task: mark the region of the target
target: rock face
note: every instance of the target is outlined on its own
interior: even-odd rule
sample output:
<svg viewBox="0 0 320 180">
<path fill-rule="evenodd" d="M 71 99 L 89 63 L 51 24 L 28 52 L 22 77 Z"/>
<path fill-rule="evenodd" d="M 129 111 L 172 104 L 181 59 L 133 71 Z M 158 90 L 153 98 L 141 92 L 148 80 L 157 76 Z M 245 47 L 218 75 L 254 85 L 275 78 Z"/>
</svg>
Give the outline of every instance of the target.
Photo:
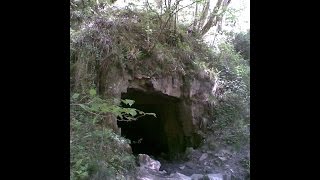
<svg viewBox="0 0 320 180">
<path fill-rule="evenodd" d="M 181 152 L 185 151 L 185 147 L 197 147 L 201 142 L 203 131 L 205 131 L 209 117 L 212 116 L 212 107 L 209 99 L 211 91 L 214 86 L 214 81 L 211 81 L 210 78 L 203 74 L 193 77 L 189 77 L 178 75 L 173 76 L 167 75 L 151 77 L 141 74 L 131 74 L 121 68 L 111 67 L 101 74 L 99 85 L 99 91 L 104 97 L 121 98 L 122 94 L 127 93 L 129 89 L 146 93 L 152 93 L 177 99 L 176 110 L 177 117 L 167 117 L 164 123 L 164 130 L 166 133 L 169 149 L 169 153 Z M 114 116 L 108 118 L 105 122 L 117 132 L 120 133 L 120 130 L 117 125 L 117 120 Z M 177 127 L 181 128 L 181 133 L 174 133 L 176 128 Z M 170 111 L 171 108 L 166 108 Z M 164 114 L 171 114 L 169 112 Z"/>
</svg>

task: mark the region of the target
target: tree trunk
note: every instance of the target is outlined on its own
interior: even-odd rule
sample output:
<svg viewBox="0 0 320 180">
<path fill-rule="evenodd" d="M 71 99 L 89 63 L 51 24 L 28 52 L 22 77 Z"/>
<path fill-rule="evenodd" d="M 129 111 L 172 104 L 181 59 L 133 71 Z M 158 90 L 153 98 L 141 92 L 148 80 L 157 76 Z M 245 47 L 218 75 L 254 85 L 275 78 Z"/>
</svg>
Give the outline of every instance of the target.
<svg viewBox="0 0 320 180">
<path fill-rule="evenodd" d="M 195 31 L 195 29 L 197 22 L 198 6 L 198 3 L 196 3 L 196 7 L 194 16 L 194 20 L 193 24 L 192 31 Z"/>
<path fill-rule="evenodd" d="M 212 27 L 216 25 L 219 19 L 220 22 L 223 18 L 222 18 L 227 8 L 231 1 L 232 0 L 218 0 L 214 9 L 210 15 L 209 19 L 205 25 L 201 30 L 201 32 L 200 32 L 202 36 L 206 34 L 210 29 Z M 221 8 L 222 10 L 222 12 L 218 14 L 218 13 Z"/>
<path fill-rule="evenodd" d="M 207 0 L 207 2 L 203 8 L 201 17 L 200 17 L 197 29 L 199 32 L 200 28 L 202 28 L 204 23 L 209 11 L 210 1 L 211 0 Z"/>
</svg>

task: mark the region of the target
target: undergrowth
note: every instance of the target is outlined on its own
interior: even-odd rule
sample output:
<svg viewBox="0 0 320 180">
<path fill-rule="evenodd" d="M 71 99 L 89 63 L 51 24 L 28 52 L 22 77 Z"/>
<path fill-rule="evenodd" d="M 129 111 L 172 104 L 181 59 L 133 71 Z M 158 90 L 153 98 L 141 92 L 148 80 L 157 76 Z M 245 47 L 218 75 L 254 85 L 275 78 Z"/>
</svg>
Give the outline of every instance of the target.
<svg viewBox="0 0 320 180">
<path fill-rule="evenodd" d="M 114 179 L 127 173 L 132 172 L 135 166 L 134 156 L 132 154 L 130 146 L 130 140 L 124 138 L 117 134 L 109 127 L 105 126 L 104 122 L 110 113 L 119 117 L 119 120 L 130 121 L 136 120 L 140 116 L 151 115 L 156 116 L 152 113 L 146 113 L 133 108 L 125 108 L 112 102 L 111 100 L 107 101 L 102 99 L 97 95 L 95 90 L 91 89 L 88 93 L 74 93 L 71 99 L 70 120 L 70 145 L 71 159 L 70 163 L 72 180 L 95 178 L 108 177 Z M 130 106 L 135 102 L 135 101 L 126 99 L 121 102 Z"/>
<path fill-rule="evenodd" d="M 178 75 L 192 78 L 201 71 L 205 72 L 215 84 L 210 98 L 214 114 L 210 127 L 225 144 L 238 148 L 248 143 L 250 118 L 249 114 L 250 100 L 249 68 L 250 57 L 244 47 L 248 47 L 248 43 L 236 43 L 228 42 L 220 44 L 219 51 L 215 52 L 210 46 L 206 45 L 200 37 L 187 34 L 187 27 L 183 25 L 178 25 L 175 33 L 169 28 L 160 29 L 158 20 L 155 14 L 144 11 L 139 12 L 129 7 L 123 10 L 107 9 L 103 15 L 91 14 L 84 17 L 78 17 L 76 11 L 72 11 L 73 20 L 81 19 L 70 28 L 71 35 L 70 48 L 71 85 L 72 101 L 70 116 L 71 120 L 71 139 L 70 143 L 71 151 L 71 179 L 82 179 L 104 177 L 115 177 L 129 172 L 134 166 L 134 158 L 128 148 L 129 141 L 113 132 L 109 127 L 103 124 L 105 117 L 99 115 L 106 113 L 112 113 L 118 116 L 124 115 L 125 119 L 131 120 L 130 117 L 137 115 L 150 115 L 137 110 L 121 108 L 118 103 L 103 100 L 94 93 L 88 94 L 88 90 L 92 87 L 96 87 L 101 90 L 98 94 L 104 93 L 100 86 L 105 86 L 105 75 L 115 67 L 128 72 L 133 76 L 138 74 L 153 77 L 159 76 Z M 237 37 L 237 41 L 242 38 L 248 39 L 249 35 Z M 88 103 L 95 100 L 96 104 Z"/>
<path fill-rule="evenodd" d="M 213 95 L 211 96 L 211 100 L 214 105 L 213 111 L 215 115 L 212 122 L 211 127 L 215 132 L 217 139 L 225 144 L 233 146 L 235 149 L 239 150 L 240 148 L 249 144 L 250 130 L 250 72 L 249 59 L 244 59 L 245 56 L 241 55 L 239 51 L 236 51 L 232 42 L 228 42 L 220 44 L 220 52 L 216 53 L 218 58 L 215 63 L 218 70 L 219 70 Z"/>
</svg>

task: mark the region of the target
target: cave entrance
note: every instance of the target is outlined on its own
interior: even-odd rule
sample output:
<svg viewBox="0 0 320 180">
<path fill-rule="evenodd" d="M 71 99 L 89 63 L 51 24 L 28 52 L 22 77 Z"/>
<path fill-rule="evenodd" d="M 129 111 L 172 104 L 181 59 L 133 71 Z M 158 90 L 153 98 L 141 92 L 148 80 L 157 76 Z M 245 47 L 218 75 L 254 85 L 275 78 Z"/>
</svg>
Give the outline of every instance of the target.
<svg viewBox="0 0 320 180">
<path fill-rule="evenodd" d="M 128 122 L 124 121 L 118 121 L 118 127 L 121 128 L 121 135 L 131 140 L 131 145 L 133 154 L 145 154 L 152 155 L 155 157 L 160 157 L 166 159 L 172 159 L 176 154 L 185 151 L 184 133 L 179 118 L 179 99 L 155 92 L 145 92 L 133 89 L 128 89 L 127 93 L 123 93 L 121 96 L 122 99 L 131 99 L 135 101 L 132 107 L 146 112 L 155 113 L 157 117 L 151 116 L 144 116 L 135 121 Z"/>
</svg>

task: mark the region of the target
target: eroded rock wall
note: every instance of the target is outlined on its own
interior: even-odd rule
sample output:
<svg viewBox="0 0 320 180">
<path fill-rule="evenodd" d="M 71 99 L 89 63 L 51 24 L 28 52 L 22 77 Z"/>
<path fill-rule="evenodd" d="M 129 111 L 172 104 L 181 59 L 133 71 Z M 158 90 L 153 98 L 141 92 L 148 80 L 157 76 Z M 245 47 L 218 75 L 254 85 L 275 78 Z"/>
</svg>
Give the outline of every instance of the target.
<svg viewBox="0 0 320 180">
<path fill-rule="evenodd" d="M 99 85 L 100 94 L 102 94 L 106 97 L 121 98 L 121 93 L 126 93 L 128 89 L 136 89 L 145 92 L 149 92 L 161 94 L 177 98 L 179 100 L 177 109 L 173 109 L 171 110 L 178 114 L 178 121 L 173 121 L 172 117 L 168 117 L 165 125 L 169 138 L 169 145 L 171 140 L 173 147 L 177 141 L 185 146 L 198 146 L 202 138 L 202 135 L 206 128 L 206 123 L 212 114 L 212 109 L 209 98 L 214 84 L 213 83 L 208 76 L 204 75 L 203 73 L 193 77 L 189 77 L 180 75 L 166 75 L 154 77 L 146 76 L 142 74 L 131 74 L 120 68 L 112 67 L 101 74 Z M 109 126 L 114 127 L 115 132 L 119 132 L 117 125 L 117 120 L 115 116 L 107 120 Z M 179 121 L 183 134 L 174 134 L 175 130 L 170 128 Z M 181 151 L 178 147 L 179 151 Z"/>
</svg>

